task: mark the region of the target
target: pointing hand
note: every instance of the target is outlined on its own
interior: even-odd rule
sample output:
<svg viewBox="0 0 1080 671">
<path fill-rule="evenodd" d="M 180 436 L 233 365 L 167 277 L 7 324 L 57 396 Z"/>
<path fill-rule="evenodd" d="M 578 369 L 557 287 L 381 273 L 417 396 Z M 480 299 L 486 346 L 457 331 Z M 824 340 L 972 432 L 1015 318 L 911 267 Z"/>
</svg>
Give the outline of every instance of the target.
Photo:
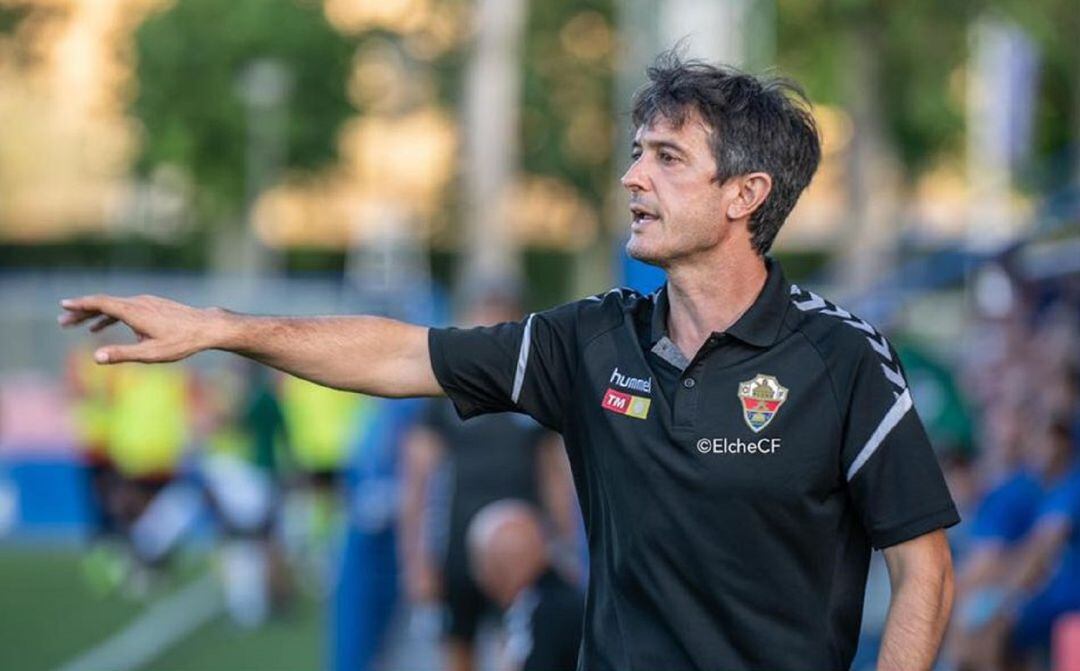
<svg viewBox="0 0 1080 671">
<path fill-rule="evenodd" d="M 61 307 L 66 311 L 57 318 L 62 327 L 72 327 L 94 319 L 90 327 L 90 332 L 98 332 L 118 322 L 125 323 L 139 339 L 136 344 L 104 346 L 96 350 L 94 356 L 98 363 L 142 362 L 153 363 L 176 361 L 213 346 L 213 327 L 225 312 L 217 308 L 200 309 L 155 296 L 145 295 L 127 298 L 104 295 L 92 295 L 60 301 Z"/>
</svg>

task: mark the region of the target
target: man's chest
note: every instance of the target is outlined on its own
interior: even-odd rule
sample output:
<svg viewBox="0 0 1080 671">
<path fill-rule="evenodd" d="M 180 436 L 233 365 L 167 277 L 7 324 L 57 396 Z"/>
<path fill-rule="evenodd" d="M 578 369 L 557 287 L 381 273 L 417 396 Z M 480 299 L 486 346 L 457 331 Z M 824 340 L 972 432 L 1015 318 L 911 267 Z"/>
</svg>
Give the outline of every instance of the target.
<svg viewBox="0 0 1080 671">
<path fill-rule="evenodd" d="M 587 428 L 586 462 L 616 488 L 643 491 L 667 486 L 692 495 L 707 495 L 717 500 L 750 495 L 773 501 L 790 501 L 804 497 L 824 497 L 842 484 L 839 455 L 843 427 L 826 366 L 800 337 L 787 338 L 768 350 L 722 343 L 678 367 L 654 351 L 644 351 L 635 343 L 612 336 L 590 348 L 575 395 L 579 424 Z"/>
</svg>

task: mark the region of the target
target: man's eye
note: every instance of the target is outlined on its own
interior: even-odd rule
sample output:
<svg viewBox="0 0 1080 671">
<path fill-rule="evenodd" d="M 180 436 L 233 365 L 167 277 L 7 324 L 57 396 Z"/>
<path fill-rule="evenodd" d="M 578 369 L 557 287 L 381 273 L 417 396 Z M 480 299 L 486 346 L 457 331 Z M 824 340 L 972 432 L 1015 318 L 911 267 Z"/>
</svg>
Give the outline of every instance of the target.
<svg viewBox="0 0 1080 671">
<path fill-rule="evenodd" d="M 630 156 L 631 160 L 636 161 L 641 157 L 641 151 L 639 150 L 635 150 L 631 152 Z"/>
<path fill-rule="evenodd" d="M 658 156 L 663 163 L 668 164 L 675 162 L 677 159 L 674 155 L 667 152 L 660 152 Z"/>
</svg>

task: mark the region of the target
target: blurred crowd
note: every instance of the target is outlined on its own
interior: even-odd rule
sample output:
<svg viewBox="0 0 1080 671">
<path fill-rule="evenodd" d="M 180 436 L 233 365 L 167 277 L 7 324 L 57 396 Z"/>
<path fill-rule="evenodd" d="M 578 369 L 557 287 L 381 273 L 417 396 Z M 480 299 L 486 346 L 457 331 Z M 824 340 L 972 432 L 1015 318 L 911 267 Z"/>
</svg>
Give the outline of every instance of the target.
<svg viewBox="0 0 1080 671">
<path fill-rule="evenodd" d="M 342 471 L 353 425 L 362 420 L 366 402 L 362 397 L 329 390 L 295 378 L 279 376 L 258 365 L 237 360 L 232 365 L 207 373 L 186 365 L 102 367 L 94 363 L 90 347 L 72 350 L 67 365 L 67 387 L 72 398 L 80 452 L 87 471 L 92 550 L 84 561 L 85 578 L 98 593 L 120 590 L 135 598 L 151 594 L 169 560 L 184 541 L 199 536 L 209 519 L 221 538 L 221 566 L 230 614 L 240 626 L 260 626 L 274 606 L 285 607 L 293 587 L 284 563 L 286 549 L 297 561 L 313 561 L 328 537 L 336 509 L 335 490 Z"/>
<path fill-rule="evenodd" d="M 964 513 L 964 523 L 953 532 L 957 584 L 954 614 L 943 655 L 943 664 L 959 671 L 1020 669 L 1075 668 L 1080 658 L 1080 548 L 1080 463 L 1075 456 L 1080 432 L 1080 299 L 1070 281 L 1027 282 L 1007 263 L 986 265 L 973 282 L 973 308 L 959 352 L 957 380 L 974 421 L 971 450 L 961 444 L 943 445 L 943 459 L 953 494 Z"/>
</svg>

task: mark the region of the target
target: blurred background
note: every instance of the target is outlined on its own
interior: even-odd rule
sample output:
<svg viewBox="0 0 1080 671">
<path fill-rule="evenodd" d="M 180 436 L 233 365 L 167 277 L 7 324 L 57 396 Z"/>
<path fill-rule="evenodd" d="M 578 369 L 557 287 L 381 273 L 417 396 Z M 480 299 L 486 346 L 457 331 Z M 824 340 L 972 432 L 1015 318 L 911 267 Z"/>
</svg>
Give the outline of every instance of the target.
<svg viewBox="0 0 1080 671">
<path fill-rule="evenodd" d="M 426 479 L 416 491 L 400 456 L 430 409 L 322 390 L 212 352 L 171 366 L 97 368 L 89 358 L 94 346 L 125 335 L 62 332 L 55 324 L 58 298 L 92 292 L 159 294 L 190 303 L 275 314 L 376 313 L 431 324 L 452 323 L 492 280 L 516 289 L 517 309 L 535 310 L 622 284 L 652 291 L 663 276 L 624 257 L 628 212 L 617 178 L 629 163 L 629 101 L 654 55 L 680 42 L 688 55 L 793 77 L 804 85 L 823 133 L 824 163 L 780 235 L 774 252 L 792 280 L 825 294 L 884 329 L 902 354 L 916 399 L 966 521 L 951 531 L 960 583 L 957 607 L 941 669 L 1080 667 L 1080 529 L 1080 485 L 1073 462 L 1080 424 L 1080 10 L 1074 0 L 543 0 L 0 0 L 0 604 L 0 667 L 16 669 L 442 669 L 437 598 L 414 589 L 400 530 L 403 505 L 415 492 L 434 520 L 447 505 Z M 875 557 L 856 669 L 872 668 L 888 601 L 888 579 Z M 498 619 L 476 639 L 476 669 L 503 665 Z M 577 547 L 563 547 L 563 564 L 574 566 Z"/>
</svg>

